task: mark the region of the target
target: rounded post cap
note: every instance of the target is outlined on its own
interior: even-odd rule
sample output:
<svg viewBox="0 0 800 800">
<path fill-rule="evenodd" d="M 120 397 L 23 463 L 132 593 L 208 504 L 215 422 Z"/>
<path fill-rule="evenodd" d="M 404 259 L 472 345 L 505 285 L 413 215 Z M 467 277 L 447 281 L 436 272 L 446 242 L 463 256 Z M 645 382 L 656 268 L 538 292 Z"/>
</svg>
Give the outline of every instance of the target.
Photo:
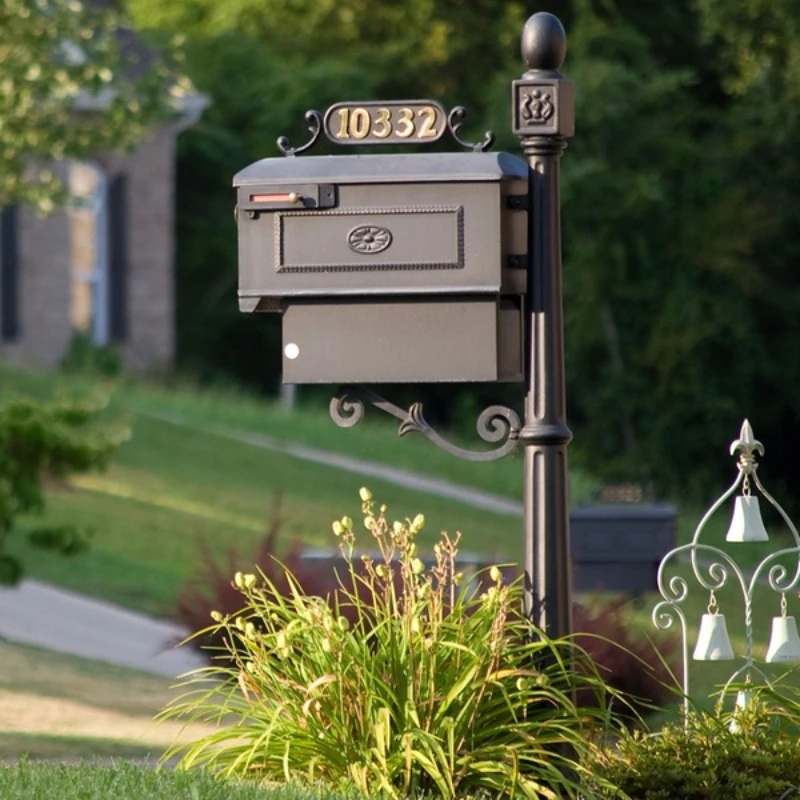
<svg viewBox="0 0 800 800">
<path fill-rule="evenodd" d="M 548 12 L 537 12 L 528 19 L 523 28 L 521 39 L 521 52 L 524 63 L 532 70 L 558 71 L 562 65 L 566 54 L 566 33 L 560 20 L 554 15 Z"/>
</svg>

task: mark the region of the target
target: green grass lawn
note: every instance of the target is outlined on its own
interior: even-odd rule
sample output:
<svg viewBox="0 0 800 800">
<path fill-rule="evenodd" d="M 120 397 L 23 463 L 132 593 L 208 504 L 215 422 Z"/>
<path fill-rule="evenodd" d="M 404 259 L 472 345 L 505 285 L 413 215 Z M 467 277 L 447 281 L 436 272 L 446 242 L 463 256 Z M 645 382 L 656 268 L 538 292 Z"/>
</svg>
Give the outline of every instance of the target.
<svg viewBox="0 0 800 800">
<path fill-rule="evenodd" d="M 29 549 L 18 536 L 13 549 L 23 557 L 32 576 L 155 615 L 169 615 L 179 590 L 196 570 L 199 540 L 206 540 L 212 552 L 222 557 L 231 547 L 241 554 L 242 569 L 251 567 L 248 558 L 263 535 L 277 496 L 281 497 L 285 546 L 295 537 L 311 547 L 334 547 L 330 522 L 344 514 L 359 517 L 358 488 L 365 483 L 397 519 L 423 512 L 429 521 L 419 546 L 430 546 L 442 530 L 463 532 L 462 550 L 502 560 L 519 561 L 521 548 L 521 519 L 469 508 L 459 502 L 407 489 L 232 440 L 212 430 L 216 426 L 257 431 L 287 440 L 358 456 L 513 497 L 521 496 L 522 468 L 519 457 L 487 464 L 463 462 L 442 452 L 421 438 L 397 438 L 396 426 L 378 418 L 347 430 L 340 429 L 320 410 L 301 410 L 290 416 L 277 405 L 230 392 L 200 392 L 187 389 L 167 389 L 131 383 L 104 386 L 99 380 L 1 369 L 2 392 L 15 391 L 46 398 L 57 392 L 84 394 L 105 389 L 113 392 L 110 413 L 129 417 L 134 433 L 104 474 L 78 477 L 68 485 L 48 491 L 45 519 L 23 520 L 22 529 L 45 523 L 89 526 L 96 532 L 90 552 L 68 559 Z M 175 414 L 197 428 L 173 424 L 152 415 Z M 590 482 L 579 480 L 575 491 L 585 498 Z"/>
<path fill-rule="evenodd" d="M 18 800 L 66 800 L 71 797 L 86 800 L 108 800 L 113 797 L 122 800 L 256 800 L 356 800 L 361 795 L 318 789 L 302 789 L 289 787 L 261 788 L 254 784 L 225 780 L 203 773 L 159 771 L 119 762 L 112 767 L 93 765 L 37 764 L 24 762 L 17 765 L 0 770 L 0 797 Z"/>
<path fill-rule="evenodd" d="M 104 383 L 98 379 L 16 371 L 4 367 L 0 369 L 0 394 L 10 390 L 47 398 L 56 392 L 85 393 L 105 390 L 111 392 L 111 415 L 127 415 L 133 427 L 133 438 L 123 446 L 107 473 L 79 477 L 69 485 L 50 489 L 45 522 L 89 525 L 96 531 L 91 551 L 69 560 L 30 549 L 18 539 L 15 545 L 33 576 L 158 616 L 169 615 L 181 587 L 196 573 L 200 540 L 221 558 L 231 549 L 241 554 L 235 568 L 250 569 L 249 557 L 264 533 L 276 498 L 281 496 L 285 546 L 294 537 L 311 546 L 334 546 L 329 523 L 344 514 L 359 517 L 358 488 L 365 483 L 397 518 L 424 512 L 429 523 L 420 544 L 429 546 L 441 530 L 463 532 L 462 550 L 502 560 L 519 561 L 521 546 L 520 519 L 472 509 L 460 503 L 409 490 L 236 441 L 219 434 L 221 428 L 253 431 L 278 439 L 351 455 L 456 482 L 518 500 L 521 496 L 522 465 L 518 455 L 490 464 L 467 463 L 442 452 L 419 436 L 397 437 L 395 423 L 371 408 L 365 420 L 353 429 L 339 429 L 321 408 L 301 408 L 290 415 L 279 406 L 233 390 L 200 390 L 188 384 L 165 387 L 134 382 Z M 693 687 L 702 698 L 730 673 L 730 662 L 693 665 Z M 760 646 L 765 649 L 771 616 L 778 613 L 775 599 L 759 592 L 756 604 Z M 722 592 L 717 596 L 733 637 L 741 637 L 741 601 Z M 696 588 L 687 603 L 687 622 L 695 627 L 709 599 Z M 702 541 L 723 541 L 729 513 L 720 511 L 712 521 Z M 572 501 L 588 499 L 593 483 L 571 469 Z M 689 541 L 703 508 L 680 515 L 679 542 Z M 644 633 L 653 630 L 648 614 L 658 597 L 649 597 L 633 617 Z M 755 546 L 739 545 L 735 551 L 743 566 L 751 566 L 765 551 Z M 158 418 L 163 415 L 178 417 L 187 424 L 181 426 Z M 23 530 L 43 521 L 24 520 Z M 790 597 L 790 614 L 798 599 Z"/>
</svg>

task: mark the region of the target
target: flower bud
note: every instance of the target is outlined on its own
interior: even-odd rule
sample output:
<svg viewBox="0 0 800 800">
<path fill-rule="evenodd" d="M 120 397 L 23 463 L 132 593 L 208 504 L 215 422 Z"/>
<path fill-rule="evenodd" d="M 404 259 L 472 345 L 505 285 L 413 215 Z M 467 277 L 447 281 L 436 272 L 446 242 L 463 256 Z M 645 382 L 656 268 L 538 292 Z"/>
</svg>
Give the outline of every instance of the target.
<svg viewBox="0 0 800 800">
<path fill-rule="evenodd" d="M 386 576 L 387 572 L 386 567 L 382 564 L 378 564 L 375 569 L 377 576 L 382 578 Z"/>
<path fill-rule="evenodd" d="M 353 522 L 351 518 L 347 516 L 343 516 L 341 520 L 341 524 L 343 528 L 347 531 L 352 530 L 353 526 Z"/>
<path fill-rule="evenodd" d="M 362 502 L 369 502 L 372 498 L 372 494 L 368 488 L 362 487 L 359 491 L 359 495 Z"/>
<path fill-rule="evenodd" d="M 322 639 L 322 650 L 328 654 L 331 650 L 331 643 L 330 639 L 326 637 Z"/>
<path fill-rule="evenodd" d="M 248 622 L 245 627 L 245 636 L 250 639 L 255 638 L 256 630 L 255 626 L 252 622 Z"/>
<path fill-rule="evenodd" d="M 375 518 L 370 515 L 364 518 L 364 526 L 369 530 L 371 530 L 375 524 Z"/>
<path fill-rule="evenodd" d="M 495 582 L 502 582 L 502 573 L 500 569 L 496 566 L 492 566 L 490 570 L 490 578 Z"/>
<path fill-rule="evenodd" d="M 344 527 L 341 522 L 337 520 L 332 523 L 333 533 L 338 537 L 342 535 L 345 531 Z"/>
<path fill-rule="evenodd" d="M 404 528 L 403 523 L 402 523 L 398 521 L 394 521 L 393 524 L 393 532 L 397 535 L 401 534 Z"/>
<path fill-rule="evenodd" d="M 340 631 L 345 632 L 349 630 L 350 624 L 348 619 L 344 616 L 340 616 L 337 620 L 337 624 Z"/>
<path fill-rule="evenodd" d="M 425 566 L 422 560 L 418 558 L 414 558 L 411 562 L 411 567 L 413 574 L 418 575 L 424 572 Z"/>
<path fill-rule="evenodd" d="M 407 547 L 407 553 L 409 557 L 412 557 L 416 555 L 417 551 L 417 546 L 416 544 L 412 542 Z"/>
<path fill-rule="evenodd" d="M 411 524 L 410 528 L 411 532 L 416 533 L 423 528 L 425 522 L 425 518 L 423 514 L 417 514 Z"/>
<path fill-rule="evenodd" d="M 411 627 L 411 632 L 416 634 L 420 633 L 420 622 L 418 617 L 412 617 L 411 622 L 410 629 Z"/>
<path fill-rule="evenodd" d="M 464 577 L 464 573 L 462 572 L 457 572 L 453 577 L 453 583 L 455 586 L 459 586 L 463 581 Z"/>
<path fill-rule="evenodd" d="M 216 622 L 220 623 L 223 619 L 223 616 L 219 611 L 213 610 L 210 613 L 211 618 Z"/>
<path fill-rule="evenodd" d="M 256 576 L 253 574 L 244 574 L 243 579 L 244 587 L 248 589 L 252 588 L 256 583 Z"/>
<path fill-rule="evenodd" d="M 234 576 L 234 585 L 238 588 L 243 588 L 244 584 L 244 577 L 242 572 L 237 571 Z"/>
</svg>

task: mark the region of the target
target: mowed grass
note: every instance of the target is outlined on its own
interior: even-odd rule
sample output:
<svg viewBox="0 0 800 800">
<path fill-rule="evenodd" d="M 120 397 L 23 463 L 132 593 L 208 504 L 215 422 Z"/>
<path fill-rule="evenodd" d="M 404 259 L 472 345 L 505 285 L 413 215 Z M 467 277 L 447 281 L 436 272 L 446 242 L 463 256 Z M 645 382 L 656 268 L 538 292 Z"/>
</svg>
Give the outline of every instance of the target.
<svg viewBox="0 0 800 800">
<path fill-rule="evenodd" d="M 174 695 L 169 679 L 43 649 L 0 641 L 0 718 L 2 725 L 0 736 L 0 761 L 7 763 L 23 756 L 42 759 L 91 757 L 98 758 L 122 757 L 144 759 L 154 763 L 177 737 L 190 738 L 210 731 L 207 726 L 190 726 L 184 733 L 180 724 L 154 723 L 152 718 Z M 13 797 L 0 791 L 0 797 Z"/>
<path fill-rule="evenodd" d="M 222 779 L 202 772 L 180 772 L 158 771 L 126 763 L 118 763 L 110 767 L 93 765 L 38 764 L 23 762 L 15 766 L 0 769 L 0 797 L 18 800 L 66 800 L 71 797 L 86 800 L 109 800 L 114 797 L 123 800 L 288 800 L 361 800 L 362 796 L 356 793 L 334 792 L 323 789 L 303 789 L 291 787 L 263 788 L 255 784 Z"/>
<path fill-rule="evenodd" d="M 327 409 L 317 398 L 303 402 L 303 386 L 299 389 L 301 399 L 294 411 L 289 412 L 280 404 L 231 387 L 201 387 L 187 380 L 173 379 L 166 385 L 143 381 L 108 381 L 82 376 L 54 376 L 48 373 L 13 370 L 0 365 L 0 381 L 14 389 L 47 398 L 56 389 L 77 393 L 112 392 L 114 407 L 157 417 L 177 418 L 196 427 L 221 430 L 232 429 L 266 435 L 280 441 L 298 443 L 392 466 L 414 473 L 428 474 L 513 499 L 522 500 L 522 455 L 519 449 L 503 459 L 488 463 L 469 462 L 455 457 L 437 448 L 417 433 L 398 437 L 398 420 L 368 405 L 365 418 L 353 428 L 340 428 L 331 419 Z M 570 472 L 570 487 L 573 503 L 587 499 L 598 486 L 597 482 L 573 468 Z M 477 450 L 494 448 L 476 435 L 442 433 L 462 447 Z M 383 390 L 388 400 L 392 400 L 391 386 Z"/>
<path fill-rule="evenodd" d="M 451 500 L 236 441 L 209 428 L 221 424 L 241 430 L 261 423 L 260 430 L 292 440 L 347 452 L 395 466 L 416 464 L 417 475 L 454 478 L 450 466 L 468 485 L 492 492 L 504 485 L 508 497 L 521 490 L 521 461 L 470 464 L 440 452 L 428 442 L 397 438 L 395 426 L 374 424 L 342 431 L 320 410 L 288 415 L 277 406 L 238 395 L 175 391 L 129 384 L 112 386 L 84 379 L 56 379 L 53 375 L 1 370 L 2 394 L 16 391 L 47 398 L 62 390 L 80 396 L 98 391 L 111 391 L 111 415 L 127 416 L 134 432 L 105 473 L 82 476 L 48 491 L 46 515 L 21 521 L 20 533 L 37 525 L 69 523 L 95 531 L 90 551 L 69 559 L 27 547 L 23 536 L 14 536 L 12 550 L 24 558 L 28 575 L 158 616 L 170 615 L 182 586 L 197 573 L 200 541 L 221 559 L 231 550 L 238 552 L 237 568 L 252 569 L 252 555 L 264 534 L 278 497 L 285 522 L 280 542 L 286 548 L 294 539 L 309 547 L 336 547 L 329 525 L 344 514 L 359 517 L 358 488 L 367 484 L 378 501 L 387 503 L 394 519 L 424 513 L 428 524 L 419 544 L 423 551 L 431 547 L 441 531 L 462 532 L 462 551 L 501 561 L 520 561 L 522 543 L 520 518 L 488 512 Z M 155 418 L 154 414 L 177 414 L 197 428 Z"/>
<path fill-rule="evenodd" d="M 23 528 L 44 522 L 90 525 L 95 533 L 90 551 L 70 559 L 32 550 L 17 540 L 15 550 L 25 558 L 30 575 L 159 616 L 170 612 L 180 587 L 197 571 L 199 542 L 203 540 L 221 558 L 231 547 L 240 553 L 243 569 L 264 533 L 277 497 L 281 498 L 281 514 L 287 519 L 282 540 L 285 546 L 295 538 L 307 546 L 335 546 L 329 524 L 344 514 L 359 516 L 358 488 L 366 483 L 397 519 L 423 512 L 428 522 L 420 547 L 431 546 L 438 531 L 463 532 L 463 549 L 516 559 L 521 540 L 521 520 L 466 507 L 456 502 L 416 492 L 225 439 L 219 436 L 137 416 L 133 421 L 133 438 L 122 447 L 110 468 L 104 474 L 79 477 L 66 488 L 49 491 L 44 519 L 26 520 Z"/>
</svg>

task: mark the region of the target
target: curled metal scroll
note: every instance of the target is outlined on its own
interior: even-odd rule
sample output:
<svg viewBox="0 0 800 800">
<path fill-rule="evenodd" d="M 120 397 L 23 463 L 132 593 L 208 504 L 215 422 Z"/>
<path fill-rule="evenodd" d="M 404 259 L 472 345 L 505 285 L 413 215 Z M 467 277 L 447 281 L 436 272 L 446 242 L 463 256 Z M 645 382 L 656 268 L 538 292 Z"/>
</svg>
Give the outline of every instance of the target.
<svg viewBox="0 0 800 800">
<path fill-rule="evenodd" d="M 323 128 L 323 118 L 321 113 L 315 110 L 309 110 L 304 115 L 307 123 L 309 123 L 308 130 L 312 135 L 310 140 L 303 145 L 296 147 L 291 146 L 286 136 L 280 136 L 277 140 L 276 144 L 280 151 L 287 157 L 294 156 L 311 148 L 319 138 Z"/>
<path fill-rule="evenodd" d="M 478 435 L 486 442 L 504 442 L 499 448 L 487 451 L 473 451 L 458 447 L 445 439 L 430 426 L 423 416 L 421 403 L 414 403 L 407 411 L 393 404 L 371 391 L 346 387 L 330 400 L 330 416 L 339 427 L 353 427 L 365 417 L 365 404 L 368 403 L 400 420 L 399 435 L 403 436 L 411 432 L 420 433 L 440 448 L 455 456 L 469 461 L 486 462 L 499 459 L 513 451 L 518 442 L 518 435 L 521 425 L 518 415 L 511 409 L 500 406 L 490 406 L 481 413 L 476 424 Z"/>
<path fill-rule="evenodd" d="M 467 110 L 462 106 L 456 106 L 449 113 L 447 122 L 449 131 L 453 137 L 459 144 L 476 152 L 484 152 L 489 150 L 492 146 L 495 140 L 494 132 L 488 131 L 484 134 L 484 141 L 477 143 L 469 142 L 461 137 L 460 132 L 463 122 L 467 115 Z"/>
</svg>

